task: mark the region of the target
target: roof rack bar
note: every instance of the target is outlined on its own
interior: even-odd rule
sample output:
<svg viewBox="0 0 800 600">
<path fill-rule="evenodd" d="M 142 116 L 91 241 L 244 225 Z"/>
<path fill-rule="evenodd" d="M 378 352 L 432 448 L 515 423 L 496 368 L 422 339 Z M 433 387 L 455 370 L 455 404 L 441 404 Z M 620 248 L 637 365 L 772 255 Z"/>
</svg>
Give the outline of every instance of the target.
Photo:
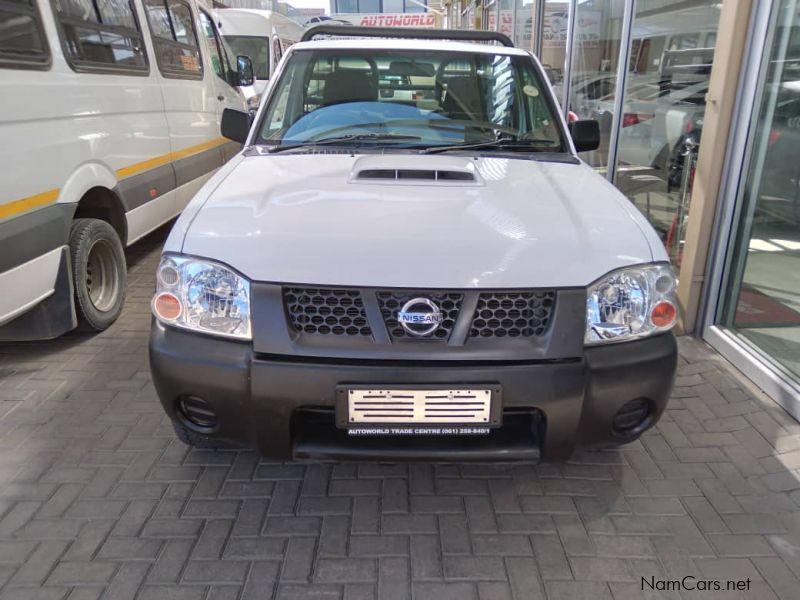
<svg viewBox="0 0 800 600">
<path fill-rule="evenodd" d="M 514 47 L 513 43 L 509 37 L 503 33 L 491 31 L 474 30 L 431 29 L 411 28 L 369 27 L 321 24 L 310 28 L 303 33 L 300 41 L 312 41 L 315 36 L 322 35 L 354 37 L 395 38 L 442 40 L 477 42 L 495 42 L 507 47 Z"/>
</svg>

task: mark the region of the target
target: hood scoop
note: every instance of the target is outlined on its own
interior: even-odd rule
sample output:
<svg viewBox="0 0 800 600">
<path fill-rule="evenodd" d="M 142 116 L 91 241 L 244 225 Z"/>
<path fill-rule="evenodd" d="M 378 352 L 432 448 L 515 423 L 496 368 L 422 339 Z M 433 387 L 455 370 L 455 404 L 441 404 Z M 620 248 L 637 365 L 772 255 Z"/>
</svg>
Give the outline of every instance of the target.
<svg viewBox="0 0 800 600">
<path fill-rule="evenodd" d="M 470 186 L 483 184 L 473 161 L 453 157 L 411 156 L 396 156 L 363 156 L 356 160 L 353 166 L 350 179 L 351 183 L 405 185 Z"/>
<path fill-rule="evenodd" d="M 356 174 L 356 180 L 364 181 L 366 180 L 373 181 L 377 180 L 431 182 L 467 182 L 476 183 L 475 173 L 466 171 L 442 170 L 402 169 L 365 169 Z"/>
</svg>

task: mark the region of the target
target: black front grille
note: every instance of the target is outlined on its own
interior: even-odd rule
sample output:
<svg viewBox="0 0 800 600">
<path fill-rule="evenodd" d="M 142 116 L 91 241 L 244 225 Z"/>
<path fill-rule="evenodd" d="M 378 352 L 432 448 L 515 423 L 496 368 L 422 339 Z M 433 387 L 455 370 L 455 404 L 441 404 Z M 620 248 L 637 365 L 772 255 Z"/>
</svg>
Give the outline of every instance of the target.
<svg viewBox="0 0 800 600">
<path fill-rule="evenodd" d="M 443 292 L 405 291 L 393 290 L 391 291 L 378 291 L 377 296 L 380 309 L 389 334 L 394 338 L 404 338 L 421 339 L 407 333 L 397 320 L 397 315 L 405 303 L 414 298 L 427 298 L 433 301 L 439 308 L 443 314 L 444 319 L 439 328 L 427 338 L 445 340 L 449 337 L 459 313 L 463 299 L 464 294 L 459 292 Z"/>
<path fill-rule="evenodd" d="M 475 338 L 530 337 L 544 335 L 550 320 L 555 301 L 555 292 L 501 292 L 484 292 L 480 294 L 470 331 L 470 337 Z"/>
<path fill-rule="evenodd" d="M 552 319 L 556 298 L 555 291 L 435 291 L 386 289 L 382 290 L 334 288 L 316 288 L 284 287 L 283 292 L 284 304 L 292 329 L 307 334 L 364 337 L 370 337 L 380 324 L 369 321 L 364 302 L 365 297 L 378 305 L 386 330 L 392 339 L 423 339 L 443 341 L 449 340 L 466 299 L 478 300 L 474 314 L 462 315 L 470 324 L 468 337 L 477 341 L 507 338 L 534 338 L 545 334 Z M 421 338 L 408 333 L 398 321 L 398 314 L 405 303 L 415 298 L 426 298 L 436 304 L 443 314 L 443 323 L 431 334 Z"/>
<path fill-rule="evenodd" d="M 283 288 L 284 301 L 291 324 L 295 331 L 313 334 L 352 336 L 370 336 L 371 332 L 364 308 L 362 297 L 358 290 L 346 289 L 304 288 Z"/>
</svg>

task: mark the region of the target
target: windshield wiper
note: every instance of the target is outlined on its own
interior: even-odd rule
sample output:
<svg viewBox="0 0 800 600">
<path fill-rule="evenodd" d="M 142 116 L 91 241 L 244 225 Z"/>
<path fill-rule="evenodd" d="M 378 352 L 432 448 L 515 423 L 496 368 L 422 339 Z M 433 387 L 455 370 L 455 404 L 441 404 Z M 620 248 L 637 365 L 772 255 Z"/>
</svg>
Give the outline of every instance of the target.
<svg viewBox="0 0 800 600">
<path fill-rule="evenodd" d="M 316 140 L 310 140 L 293 144 L 283 145 L 277 145 L 269 150 L 270 153 L 276 153 L 304 147 L 311 147 L 319 145 L 333 145 L 341 143 L 365 141 L 403 140 L 410 141 L 419 141 L 423 138 L 414 135 L 410 135 L 387 133 L 362 133 L 357 134 L 324 138 Z"/>
<path fill-rule="evenodd" d="M 501 138 L 497 139 L 489 139 L 476 142 L 458 144 L 430 146 L 422 150 L 421 153 L 426 154 L 432 154 L 458 150 L 481 149 L 495 149 L 516 151 L 518 150 L 540 152 L 556 152 L 560 151 L 560 146 L 552 146 L 554 140 L 544 139 L 528 139 Z M 546 147 L 540 144 L 548 144 Z"/>
</svg>

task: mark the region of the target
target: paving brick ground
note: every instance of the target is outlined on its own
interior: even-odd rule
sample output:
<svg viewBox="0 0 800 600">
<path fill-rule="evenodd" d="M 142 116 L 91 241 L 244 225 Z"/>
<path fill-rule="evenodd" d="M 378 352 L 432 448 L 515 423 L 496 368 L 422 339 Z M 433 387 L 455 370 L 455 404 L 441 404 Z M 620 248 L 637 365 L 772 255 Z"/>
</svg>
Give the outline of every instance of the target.
<svg viewBox="0 0 800 600">
<path fill-rule="evenodd" d="M 130 283 L 125 314 L 109 331 L 97 336 L 70 335 L 49 343 L 0 346 L 0 599 L 139 600 L 364 599 L 368 598 L 453 600 L 622 599 L 662 596 L 641 590 L 641 578 L 751 579 L 750 593 L 725 592 L 666 593 L 662 597 L 800 599 L 800 426 L 775 405 L 751 390 L 721 359 L 696 340 L 681 340 L 680 373 L 668 412 L 656 430 L 624 449 L 586 453 L 569 462 L 524 466 L 420 464 L 285 464 L 264 462 L 251 452 L 206 452 L 190 450 L 176 439 L 157 402 L 147 367 L 148 303 L 163 230 L 136 246 L 129 255 Z"/>
</svg>

